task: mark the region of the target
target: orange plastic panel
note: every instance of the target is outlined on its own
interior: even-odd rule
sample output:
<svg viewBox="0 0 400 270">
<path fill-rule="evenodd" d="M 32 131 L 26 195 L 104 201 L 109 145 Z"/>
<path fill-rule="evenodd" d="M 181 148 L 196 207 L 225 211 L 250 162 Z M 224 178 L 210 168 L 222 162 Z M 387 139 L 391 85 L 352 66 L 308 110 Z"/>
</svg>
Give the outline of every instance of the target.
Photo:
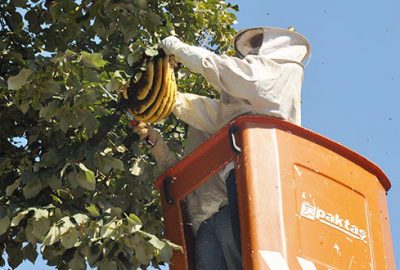
<svg viewBox="0 0 400 270">
<path fill-rule="evenodd" d="M 319 135 L 284 121 L 263 116 L 244 116 L 235 120 L 211 138 L 190 155 L 172 168 L 157 180 L 156 185 L 161 191 L 167 235 L 170 240 L 184 247 L 184 253 L 175 252 L 172 269 L 189 269 L 190 259 L 186 257 L 187 251 L 180 202 L 210 176 L 232 160 L 236 162 L 236 173 L 238 188 L 240 220 L 244 269 L 395 269 L 386 201 L 386 192 L 390 187 L 390 183 L 385 175 L 377 166 L 350 150 Z M 161 186 L 166 176 L 175 177 L 174 183 L 170 185 L 170 194 L 175 200 L 175 204 L 165 203 L 165 192 Z M 229 129 L 235 125 L 238 130 L 235 136 L 242 153 L 236 154 L 230 147 Z"/>
<path fill-rule="evenodd" d="M 179 245 L 183 248 L 183 252 L 175 252 L 169 269 L 178 270 L 190 269 L 189 266 L 193 264 L 190 257 L 188 259 L 188 249 L 193 247 L 187 247 L 188 243 L 185 239 L 185 227 L 182 210 L 182 203 L 189 194 L 197 188 L 209 178 L 223 168 L 227 164 L 235 158 L 235 154 L 231 150 L 227 128 L 215 134 L 213 137 L 180 162 L 158 178 L 155 184 L 157 188 L 161 191 L 163 213 L 165 221 L 166 235 L 169 240 Z M 173 179 L 173 182 L 167 187 L 175 203 L 168 203 L 164 185 L 166 179 Z"/>
</svg>

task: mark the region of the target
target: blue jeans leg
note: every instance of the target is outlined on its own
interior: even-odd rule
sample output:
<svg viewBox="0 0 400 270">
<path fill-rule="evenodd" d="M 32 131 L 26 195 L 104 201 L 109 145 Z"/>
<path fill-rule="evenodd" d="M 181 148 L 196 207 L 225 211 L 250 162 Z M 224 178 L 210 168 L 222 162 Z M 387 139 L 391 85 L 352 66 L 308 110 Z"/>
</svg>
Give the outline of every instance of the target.
<svg viewBox="0 0 400 270">
<path fill-rule="evenodd" d="M 202 223 L 197 233 L 195 243 L 195 266 L 196 270 L 226 270 L 225 264 L 221 247 L 219 243 L 215 234 L 214 228 L 215 222 L 212 217 Z"/>
<path fill-rule="evenodd" d="M 220 211 L 204 222 L 202 224 L 199 229 L 196 237 L 195 254 L 195 258 L 196 270 L 242 270 L 242 262 L 240 248 L 237 244 L 233 235 L 230 209 L 227 205 L 219 210 Z"/>
<path fill-rule="evenodd" d="M 215 216 L 215 234 L 220 244 L 227 269 L 232 270 L 242 270 L 242 263 L 241 252 L 240 247 L 235 239 L 233 231 L 232 218 L 229 205 L 225 207 L 221 208 L 219 212 Z"/>
</svg>

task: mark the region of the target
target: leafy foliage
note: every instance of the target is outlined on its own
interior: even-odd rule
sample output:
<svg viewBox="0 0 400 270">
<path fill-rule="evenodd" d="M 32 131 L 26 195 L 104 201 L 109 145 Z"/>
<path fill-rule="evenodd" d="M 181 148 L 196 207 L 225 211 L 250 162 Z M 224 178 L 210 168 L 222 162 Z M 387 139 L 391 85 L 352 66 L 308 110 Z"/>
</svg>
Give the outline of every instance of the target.
<svg viewBox="0 0 400 270">
<path fill-rule="evenodd" d="M 147 153 L 147 147 L 138 143 L 129 126 L 129 121 L 104 89 L 116 97 L 118 90 L 138 72 L 143 55 L 154 55 L 157 51 L 157 44 L 163 38 L 173 33 L 188 43 L 206 45 L 218 52 L 228 51 L 234 31 L 231 26 L 235 20 L 234 12 L 238 8 L 222 1 L 177 0 L 173 1 L 149 0 L 0 0 L 0 246 L 0 266 L 5 265 L 4 254 L 8 253 L 8 264 L 15 269 L 25 258 L 35 263 L 38 243 L 47 263 L 61 269 L 85 269 L 86 264 L 101 269 L 132 269 L 169 261 L 173 250 L 178 248 L 164 238 L 158 196 L 152 185 L 156 172 L 154 162 Z M 185 138 L 185 126 L 171 117 L 156 127 L 161 130 L 175 152 L 179 155 Z M 204 79 L 181 69 L 178 73 L 179 90 L 214 95 Z"/>
</svg>

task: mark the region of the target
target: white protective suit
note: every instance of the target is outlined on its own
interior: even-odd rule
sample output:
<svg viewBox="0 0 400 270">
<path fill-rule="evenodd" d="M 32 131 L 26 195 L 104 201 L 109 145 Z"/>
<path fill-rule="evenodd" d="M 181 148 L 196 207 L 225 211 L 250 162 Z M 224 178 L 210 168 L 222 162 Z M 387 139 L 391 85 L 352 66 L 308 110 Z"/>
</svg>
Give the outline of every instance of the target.
<svg viewBox="0 0 400 270">
<path fill-rule="evenodd" d="M 191 70 L 204 76 L 207 80 L 220 94 L 220 99 L 216 100 L 206 97 L 188 93 L 178 93 L 174 114 L 189 125 L 188 145 L 185 151 L 185 155 L 189 153 L 229 121 L 241 114 L 255 114 L 268 115 L 287 120 L 298 125 L 301 125 L 301 88 L 304 64 L 308 59 L 310 52 L 310 46 L 307 40 L 302 36 L 286 29 L 268 28 L 253 28 L 240 32 L 235 39 L 235 48 L 242 59 L 235 57 L 221 56 L 203 48 L 188 45 L 174 37 L 167 37 L 161 44 L 166 53 L 175 55 L 176 59 Z M 227 173 L 233 168 L 233 164 L 228 164 L 221 174 L 216 175 L 187 198 L 187 205 L 195 233 L 202 222 L 210 217 L 227 203 L 225 180 Z M 257 47 L 251 39 L 255 34 L 261 34 Z"/>
</svg>

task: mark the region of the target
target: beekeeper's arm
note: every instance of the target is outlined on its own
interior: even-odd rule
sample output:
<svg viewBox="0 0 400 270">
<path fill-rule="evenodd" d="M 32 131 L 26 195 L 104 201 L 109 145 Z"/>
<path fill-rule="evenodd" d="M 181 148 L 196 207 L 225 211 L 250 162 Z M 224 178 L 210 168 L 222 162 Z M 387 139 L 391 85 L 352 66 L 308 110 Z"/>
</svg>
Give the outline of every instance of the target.
<svg viewBox="0 0 400 270">
<path fill-rule="evenodd" d="M 133 127 L 134 132 L 140 136 L 140 140 L 144 140 L 147 136 L 152 141 L 154 145 L 151 147 L 150 152 L 153 157 L 157 163 L 157 165 L 162 173 L 163 172 L 170 168 L 175 162 L 176 164 L 177 159 L 173 152 L 169 148 L 167 144 L 164 140 L 159 133 L 149 126 L 142 122 L 138 125 Z"/>
<path fill-rule="evenodd" d="M 173 113 L 180 119 L 191 126 L 204 132 L 210 134 L 212 134 L 217 126 L 216 123 L 217 116 L 218 100 L 212 99 L 207 97 L 189 93 L 182 93 L 178 92 L 176 101 Z"/>
<path fill-rule="evenodd" d="M 293 63 L 296 67 L 296 71 L 301 76 L 303 71 L 301 65 L 296 65 L 295 61 L 289 59 L 288 55 L 303 53 L 304 46 L 296 47 L 275 48 L 282 52 L 279 56 L 279 62 L 272 57 L 264 56 L 266 57 L 252 56 L 241 59 L 224 55 L 220 56 L 206 49 L 186 44 L 175 37 L 166 37 L 161 44 L 167 54 L 174 54 L 177 60 L 181 62 L 192 71 L 199 73 L 205 76 L 208 82 L 212 84 L 217 91 L 221 90 L 235 97 L 248 100 L 253 105 L 259 104 L 262 99 L 273 99 L 276 93 L 270 93 L 271 88 L 275 90 L 283 88 L 278 85 L 282 80 L 277 80 L 277 78 L 290 76 L 282 66 L 281 63 Z"/>
<path fill-rule="evenodd" d="M 216 127 L 217 111 L 219 101 L 206 97 L 188 93 L 178 93 L 176 104 L 173 113 L 183 121 L 197 129 L 207 133 L 213 133 Z M 213 53 L 203 48 L 188 45 L 179 40 L 178 38 L 172 36 L 165 39 L 161 42 L 161 46 L 168 55 L 173 54 L 176 58 L 177 61 L 182 63 L 192 71 L 204 75 L 204 70 L 202 64 L 203 58 Z"/>
<path fill-rule="evenodd" d="M 202 63 L 205 58 L 210 55 L 215 54 L 207 49 L 201 47 L 193 46 L 186 44 L 176 37 L 170 36 L 161 41 L 160 45 L 164 50 L 167 55 L 174 55 L 178 61 L 183 64 L 187 67 L 193 72 L 198 73 L 204 76 L 204 71 Z"/>
<path fill-rule="evenodd" d="M 269 59 L 264 59 L 255 61 L 252 59 L 241 59 L 224 55 L 220 56 L 204 48 L 186 44 L 176 37 L 170 36 L 161 41 L 161 46 L 168 55 L 173 54 L 179 62 L 183 63 L 187 67 L 193 72 L 198 73 L 206 77 L 207 81 L 213 85 L 215 89 L 219 91 L 222 89 L 229 94 L 233 96 L 251 101 L 257 98 L 258 93 L 254 93 L 257 83 L 271 77 L 271 81 L 280 74 L 280 65 Z M 267 85 L 264 89 L 268 87 Z"/>
</svg>

